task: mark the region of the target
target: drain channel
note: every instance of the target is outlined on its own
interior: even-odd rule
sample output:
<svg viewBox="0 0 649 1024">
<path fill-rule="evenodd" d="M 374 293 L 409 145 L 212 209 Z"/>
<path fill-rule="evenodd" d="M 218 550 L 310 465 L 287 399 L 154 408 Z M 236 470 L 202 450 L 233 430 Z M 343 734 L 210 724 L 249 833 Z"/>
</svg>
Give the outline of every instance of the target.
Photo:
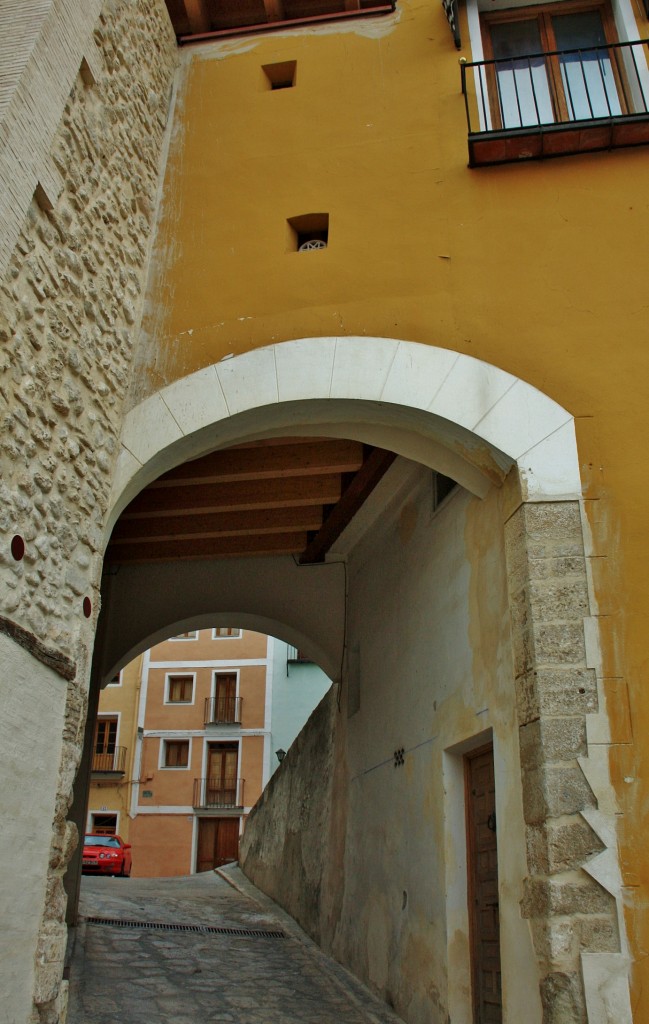
<svg viewBox="0 0 649 1024">
<path fill-rule="evenodd" d="M 193 924 L 177 924 L 161 922 L 138 921 L 125 919 L 118 919 L 103 917 L 92 916 L 83 918 L 87 923 L 122 928 L 128 928 L 177 932 L 186 932 L 202 934 L 211 934 L 226 935 L 236 937 L 250 937 L 272 939 L 282 939 L 286 937 L 284 932 L 280 930 L 275 931 L 256 929 L 248 929 L 232 927 L 223 927 Z"/>
</svg>

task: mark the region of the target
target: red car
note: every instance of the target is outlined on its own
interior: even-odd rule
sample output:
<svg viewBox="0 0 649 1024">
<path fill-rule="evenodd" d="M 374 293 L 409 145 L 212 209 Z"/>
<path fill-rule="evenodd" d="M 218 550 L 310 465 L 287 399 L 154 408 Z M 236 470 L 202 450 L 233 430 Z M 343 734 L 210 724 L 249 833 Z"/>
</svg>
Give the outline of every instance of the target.
<svg viewBox="0 0 649 1024">
<path fill-rule="evenodd" d="M 130 876 L 132 863 L 131 845 L 125 842 L 117 835 L 86 834 L 84 841 L 82 860 L 82 874 L 96 874 Z"/>
</svg>

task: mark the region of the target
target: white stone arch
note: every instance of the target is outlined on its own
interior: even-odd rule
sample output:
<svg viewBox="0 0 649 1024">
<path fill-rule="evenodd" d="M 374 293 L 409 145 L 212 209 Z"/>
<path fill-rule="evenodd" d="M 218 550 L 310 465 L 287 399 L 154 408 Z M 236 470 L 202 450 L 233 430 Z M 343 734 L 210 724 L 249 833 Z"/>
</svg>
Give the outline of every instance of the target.
<svg viewBox="0 0 649 1024">
<path fill-rule="evenodd" d="M 516 550 L 527 550 L 524 517 L 531 503 L 557 504 L 550 514 L 560 517 L 565 503 L 576 503 L 583 497 L 574 421 L 571 413 L 530 384 L 495 366 L 450 350 L 387 338 L 325 337 L 279 343 L 224 360 L 174 382 L 134 407 L 125 417 L 105 537 L 106 544 L 119 513 L 141 489 L 171 467 L 219 448 L 261 437 L 312 434 L 345 436 L 380 445 L 449 475 L 479 497 L 501 482 L 513 466 L 518 467 L 522 504 L 517 511 L 521 528 Z M 277 635 L 312 648 L 319 641 L 316 659 L 330 676 L 340 681 L 346 653 L 345 586 L 326 576 L 333 564 L 308 567 L 319 576 L 312 589 L 329 586 L 328 598 L 314 611 L 307 584 L 301 594 L 299 573 L 292 558 L 268 559 L 266 592 L 259 584 L 258 559 L 240 559 L 235 576 L 240 595 L 214 610 L 224 622 L 247 609 L 245 625 L 270 620 Z M 589 1017 L 603 1021 L 609 1018 L 607 1007 L 615 1005 L 619 1020 L 631 1020 L 626 974 L 628 961 L 615 843 L 615 826 L 607 812 L 577 806 L 570 811 L 574 820 L 586 819 L 608 849 L 582 866 L 615 900 L 622 949 L 604 956 L 589 947 L 571 960 L 570 970 L 582 972 Z M 149 616 L 148 633 L 134 618 L 133 609 L 145 604 L 144 594 L 165 592 L 161 579 L 168 565 L 121 568 L 106 588 L 106 606 L 111 609 L 111 589 L 117 591 L 117 613 L 105 630 L 107 656 L 94 667 L 99 678 L 105 677 L 112 655 L 125 656 L 124 631 L 136 645 L 165 623 L 184 624 L 170 605 L 168 618 Z M 605 751 L 589 743 L 587 756 L 578 761 L 598 807 L 612 807 Z M 562 919 L 540 910 L 535 916 L 544 921 L 549 938 L 538 942 L 536 951 L 542 987 L 563 978 L 548 950 L 561 941 Z M 535 750 L 539 765 L 558 772 L 563 767 L 539 730 Z M 591 617 L 585 637 L 587 672 L 595 672 L 597 624 Z M 584 610 L 577 602 L 565 612 L 576 633 L 584 628 Z M 216 590 L 224 560 L 203 563 L 203 571 Z M 535 616 L 529 607 L 514 625 L 522 651 L 522 635 Z M 529 887 L 542 883 L 550 893 L 555 877 L 539 878 L 529 866 Z M 192 610 L 191 625 L 208 623 L 207 608 Z M 177 565 L 174 585 L 191 587 Z M 320 607 L 328 609 L 329 619 L 325 624 Z M 575 713 L 585 717 L 587 712 L 579 705 Z"/>
<path fill-rule="evenodd" d="M 339 433 L 385 446 L 450 475 L 478 495 L 503 478 L 514 463 L 518 465 L 524 501 L 565 500 L 582 496 L 573 415 L 533 386 L 499 368 L 464 354 L 418 343 L 373 337 L 324 337 L 282 342 L 226 359 L 180 379 L 135 406 L 125 417 L 106 533 L 106 542 L 121 510 L 148 483 L 174 465 L 207 452 L 257 436 L 285 433 Z"/>
<path fill-rule="evenodd" d="M 105 544 L 121 511 L 141 489 L 173 466 L 216 449 L 260 437 L 307 434 L 348 437 L 379 445 L 450 476 L 481 498 L 517 464 L 523 501 L 573 500 L 582 494 L 572 415 L 529 384 L 490 364 L 446 349 L 384 338 L 330 337 L 283 342 L 221 361 L 176 381 L 133 408 L 125 418 L 105 537 Z M 339 679 L 344 656 L 345 588 L 342 578 L 334 578 L 332 563 L 309 567 L 309 578 L 286 555 L 240 561 L 235 576 L 228 561 L 218 560 L 174 564 L 172 575 L 168 565 L 126 566 L 103 582 L 102 641 L 96 650 L 96 669 L 105 680 L 169 627 L 176 631 L 180 618 L 235 615 L 250 627 L 269 632 L 308 650 L 329 676 Z M 315 592 L 327 595 L 324 614 L 312 599 Z"/>
</svg>

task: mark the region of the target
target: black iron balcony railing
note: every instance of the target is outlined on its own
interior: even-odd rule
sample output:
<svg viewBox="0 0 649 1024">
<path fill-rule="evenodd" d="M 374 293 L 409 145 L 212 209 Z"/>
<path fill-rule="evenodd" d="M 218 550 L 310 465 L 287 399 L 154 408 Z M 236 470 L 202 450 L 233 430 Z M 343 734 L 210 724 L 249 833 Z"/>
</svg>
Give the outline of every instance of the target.
<svg viewBox="0 0 649 1024">
<path fill-rule="evenodd" d="M 216 724 L 241 724 L 241 710 L 242 698 L 236 697 L 224 697 L 219 696 L 205 699 L 204 721 L 205 725 Z"/>
<path fill-rule="evenodd" d="M 649 72 L 647 66 L 647 39 L 631 42 L 606 44 L 595 48 L 554 51 L 493 60 L 461 63 L 462 90 L 465 98 L 469 138 L 469 165 L 474 166 L 639 145 L 649 142 Z"/>
<path fill-rule="evenodd" d="M 243 807 L 243 800 L 244 780 L 239 778 L 234 779 L 212 778 L 200 778 L 194 780 L 193 807 L 200 808 L 228 808 Z"/>
<path fill-rule="evenodd" d="M 126 764 L 126 747 L 116 746 L 109 751 L 93 752 L 91 771 L 94 772 L 119 773 L 124 773 Z"/>
</svg>

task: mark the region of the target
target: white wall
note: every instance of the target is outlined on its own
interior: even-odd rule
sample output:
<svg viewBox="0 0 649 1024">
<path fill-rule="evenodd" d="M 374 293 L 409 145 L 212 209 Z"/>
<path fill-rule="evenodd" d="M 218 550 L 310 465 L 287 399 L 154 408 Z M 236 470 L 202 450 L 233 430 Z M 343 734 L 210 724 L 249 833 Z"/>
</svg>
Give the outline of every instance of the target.
<svg viewBox="0 0 649 1024">
<path fill-rule="evenodd" d="M 40 925 L 43 913 L 62 741 L 67 687 L 66 682 L 5 636 L 0 635 L 0 658 L 2 662 L 0 733 L 0 775 L 3 791 L 2 840 L 2 869 L 0 873 L 0 991 L 2 995 L 1 1019 L 9 1024 L 22 1024 L 31 1018 L 34 983 L 34 962 Z"/>
<path fill-rule="evenodd" d="M 322 699 L 333 683 L 315 663 L 292 663 L 287 666 L 288 645 L 281 641 L 276 640 L 273 646 L 272 706 L 271 723 L 271 772 L 275 771 L 279 764 L 276 753 L 280 748 L 287 752 L 312 712 Z"/>
</svg>

